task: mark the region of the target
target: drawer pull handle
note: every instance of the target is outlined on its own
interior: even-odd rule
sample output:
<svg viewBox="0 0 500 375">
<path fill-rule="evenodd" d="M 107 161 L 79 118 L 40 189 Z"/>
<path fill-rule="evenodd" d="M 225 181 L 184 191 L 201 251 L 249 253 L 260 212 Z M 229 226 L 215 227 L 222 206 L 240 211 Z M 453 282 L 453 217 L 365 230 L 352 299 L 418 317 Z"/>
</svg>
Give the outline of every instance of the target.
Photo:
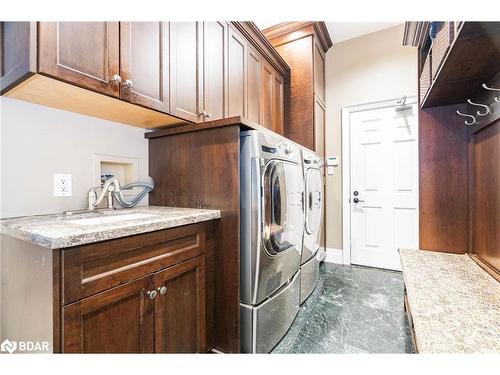
<svg viewBox="0 0 500 375">
<path fill-rule="evenodd" d="M 151 290 L 153 291 L 147 291 L 147 293 L 146 293 L 152 301 L 157 295 L 157 291 L 155 290 Z"/>
<path fill-rule="evenodd" d="M 159 287 L 158 290 L 161 295 L 164 295 L 166 293 L 167 289 L 167 287 L 165 286 L 161 286 L 163 287 Z"/>
</svg>

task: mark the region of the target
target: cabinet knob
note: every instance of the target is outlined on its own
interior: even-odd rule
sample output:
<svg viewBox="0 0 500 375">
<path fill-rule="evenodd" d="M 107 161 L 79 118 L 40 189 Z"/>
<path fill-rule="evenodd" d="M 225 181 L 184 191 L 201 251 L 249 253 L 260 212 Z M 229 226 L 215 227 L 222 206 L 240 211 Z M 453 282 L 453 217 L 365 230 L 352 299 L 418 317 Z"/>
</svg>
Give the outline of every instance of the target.
<svg viewBox="0 0 500 375">
<path fill-rule="evenodd" d="M 114 74 L 112 79 L 111 82 L 113 84 L 118 85 L 121 81 L 122 80 L 120 76 L 121 75 L 115 74 Z"/>
<path fill-rule="evenodd" d="M 128 88 L 132 88 L 133 86 L 133 82 L 131 80 L 127 79 L 126 81 L 125 79 L 124 86 L 124 87 Z"/>
<path fill-rule="evenodd" d="M 207 119 L 210 119 L 212 117 L 211 113 L 207 113 L 206 116 Z"/>
<path fill-rule="evenodd" d="M 207 117 L 208 114 L 207 113 L 204 109 L 198 116 L 202 116 Z"/>
<path fill-rule="evenodd" d="M 151 290 L 153 291 L 147 291 L 147 293 L 146 293 L 149 297 L 149 298 L 153 300 L 157 295 L 157 291 L 155 290 Z"/>
<path fill-rule="evenodd" d="M 167 287 L 165 286 L 161 286 L 163 287 L 159 287 L 158 290 L 161 295 L 164 295 L 166 293 L 167 289 Z"/>
</svg>

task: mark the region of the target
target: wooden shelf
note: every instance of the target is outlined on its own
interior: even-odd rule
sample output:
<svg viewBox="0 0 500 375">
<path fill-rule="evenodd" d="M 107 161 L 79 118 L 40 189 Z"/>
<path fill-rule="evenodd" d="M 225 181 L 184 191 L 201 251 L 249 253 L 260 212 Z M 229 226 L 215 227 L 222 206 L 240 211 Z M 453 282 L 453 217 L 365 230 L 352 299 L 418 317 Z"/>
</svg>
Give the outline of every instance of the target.
<svg viewBox="0 0 500 375">
<path fill-rule="evenodd" d="M 462 103 L 482 90 L 481 84 L 489 81 L 500 69 L 500 22 L 465 22 L 450 48 L 422 104 L 422 108 Z"/>
</svg>

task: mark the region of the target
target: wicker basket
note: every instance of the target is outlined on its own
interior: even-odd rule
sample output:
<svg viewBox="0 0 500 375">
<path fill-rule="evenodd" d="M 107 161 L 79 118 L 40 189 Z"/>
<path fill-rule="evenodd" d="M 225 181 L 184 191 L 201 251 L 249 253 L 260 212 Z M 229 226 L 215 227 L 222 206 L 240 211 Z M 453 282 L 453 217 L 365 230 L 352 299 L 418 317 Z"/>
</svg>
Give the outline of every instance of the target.
<svg viewBox="0 0 500 375">
<path fill-rule="evenodd" d="M 431 57 L 432 61 L 431 67 L 432 75 L 432 79 L 435 79 L 438 71 L 441 66 L 453 40 L 454 31 L 454 27 L 453 22 L 443 22 L 441 28 L 438 32 L 432 44 L 432 53 Z"/>
<path fill-rule="evenodd" d="M 421 104 L 422 104 L 429 89 L 431 85 L 432 80 L 431 75 L 432 60 L 431 55 L 432 57 L 432 51 L 429 51 L 429 53 L 424 63 L 420 77 L 419 83 L 420 103 Z"/>
</svg>

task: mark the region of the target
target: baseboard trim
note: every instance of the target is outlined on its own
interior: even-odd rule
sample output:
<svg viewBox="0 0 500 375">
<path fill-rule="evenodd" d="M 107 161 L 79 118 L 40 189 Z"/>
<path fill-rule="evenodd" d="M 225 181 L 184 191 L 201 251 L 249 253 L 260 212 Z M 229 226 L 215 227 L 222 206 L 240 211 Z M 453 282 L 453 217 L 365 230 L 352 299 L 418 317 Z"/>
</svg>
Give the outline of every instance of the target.
<svg viewBox="0 0 500 375">
<path fill-rule="evenodd" d="M 343 254 L 342 249 L 326 248 L 325 247 L 326 253 L 325 262 L 339 264 L 343 264 Z"/>
</svg>

